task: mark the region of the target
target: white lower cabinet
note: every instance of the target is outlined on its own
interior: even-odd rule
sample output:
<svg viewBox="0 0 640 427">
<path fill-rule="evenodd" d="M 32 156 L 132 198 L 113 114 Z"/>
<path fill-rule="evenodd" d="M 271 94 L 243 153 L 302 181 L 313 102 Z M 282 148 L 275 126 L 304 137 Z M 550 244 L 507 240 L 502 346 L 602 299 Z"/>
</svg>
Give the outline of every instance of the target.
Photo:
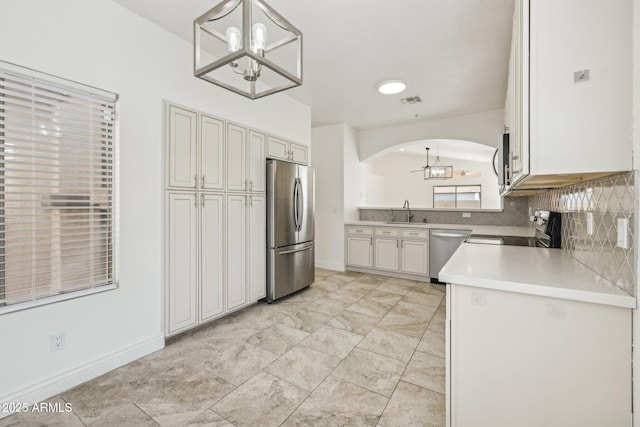
<svg viewBox="0 0 640 427">
<path fill-rule="evenodd" d="M 373 267 L 373 258 L 372 237 L 363 237 L 349 236 L 347 239 L 347 264 L 350 265 L 364 267 Z"/>
<path fill-rule="evenodd" d="M 233 309 L 244 305 L 249 301 L 256 301 L 266 296 L 266 199 L 264 195 L 250 194 L 246 195 L 227 195 L 227 230 L 227 271 L 228 276 L 227 309 Z"/>
<path fill-rule="evenodd" d="M 628 426 L 632 425 L 631 327 L 632 310 L 619 307 L 452 284 L 447 284 L 446 305 L 447 314 L 446 329 L 447 426 L 493 427 L 498 426 Z"/>
<path fill-rule="evenodd" d="M 375 268 L 387 270 L 399 270 L 399 256 L 400 252 L 399 247 L 399 240 L 397 239 L 375 238 Z"/>
<path fill-rule="evenodd" d="M 205 321 L 222 314 L 225 310 L 223 293 L 224 282 L 224 196 L 220 194 L 200 194 L 201 207 L 200 212 L 200 274 L 200 321 Z"/>
<path fill-rule="evenodd" d="M 168 192 L 167 274 L 167 335 L 172 335 L 194 327 L 203 322 L 214 319 L 266 297 L 266 200 L 263 194 L 216 194 L 185 192 Z"/>
<path fill-rule="evenodd" d="M 247 275 L 246 270 L 246 242 L 247 238 L 246 229 L 246 195 L 227 195 L 227 285 L 227 296 L 226 300 L 228 309 L 233 309 L 243 305 L 247 302 L 246 279 Z"/>
<path fill-rule="evenodd" d="M 182 193 L 169 193 L 168 202 L 169 244 L 167 256 L 168 308 L 168 333 L 195 326 L 198 322 L 197 301 L 198 290 L 197 251 L 198 210 L 196 204 L 196 195 L 192 193 L 188 194 Z"/>
<path fill-rule="evenodd" d="M 429 281 L 429 251 L 428 228 L 403 228 L 380 226 L 363 226 L 347 225 L 345 229 L 346 238 L 345 251 L 346 264 L 347 268 L 352 270 L 405 278 L 409 279 Z"/>
<path fill-rule="evenodd" d="M 402 240 L 401 243 L 401 271 L 415 274 L 428 275 L 428 261 L 429 257 L 428 252 L 428 242 L 424 241 Z"/>
<path fill-rule="evenodd" d="M 249 198 L 248 209 L 247 236 L 250 236 L 250 243 L 248 238 L 248 284 L 249 300 L 254 301 L 266 297 L 266 198 L 262 195 L 255 195 L 251 194 L 247 196 Z"/>
</svg>

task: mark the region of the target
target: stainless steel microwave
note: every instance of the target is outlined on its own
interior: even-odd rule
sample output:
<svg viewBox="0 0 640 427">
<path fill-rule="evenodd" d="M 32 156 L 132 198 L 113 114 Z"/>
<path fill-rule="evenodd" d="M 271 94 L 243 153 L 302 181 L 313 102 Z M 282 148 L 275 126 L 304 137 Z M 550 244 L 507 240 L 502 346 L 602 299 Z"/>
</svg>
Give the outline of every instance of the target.
<svg viewBox="0 0 640 427">
<path fill-rule="evenodd" d="M 493 161 L 494 172 L 498 178 L 498 182 L 500 193 L 502 193 L 509 184 L 509 144 L 509 133 L 505 133 L 498 136 L 498 142 L 496 150 L 494 154 Z"/>
</svg>

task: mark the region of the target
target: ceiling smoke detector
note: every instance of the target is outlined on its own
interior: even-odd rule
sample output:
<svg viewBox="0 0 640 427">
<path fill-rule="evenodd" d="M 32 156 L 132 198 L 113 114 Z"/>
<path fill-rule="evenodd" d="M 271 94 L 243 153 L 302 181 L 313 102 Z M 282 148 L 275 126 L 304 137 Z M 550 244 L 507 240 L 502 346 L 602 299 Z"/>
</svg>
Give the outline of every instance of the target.
<svg viewBox="0 0 640 427">
<path fill-rule="evenodd" d="M 422 101 L 419 95 L 417 95 L 415 96 L 403 98 L 400 100 L 402 104 L 406 104 L 411 105 L 419 103 L 422 103 Z"/>
</svg>

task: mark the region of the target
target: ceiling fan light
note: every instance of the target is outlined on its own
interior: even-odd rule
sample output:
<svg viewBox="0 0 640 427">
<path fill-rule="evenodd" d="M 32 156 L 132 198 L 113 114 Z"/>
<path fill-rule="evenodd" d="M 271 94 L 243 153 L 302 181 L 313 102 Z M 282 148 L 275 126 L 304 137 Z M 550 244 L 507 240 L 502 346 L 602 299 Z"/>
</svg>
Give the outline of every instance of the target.
<svg viewBox="0 0 640 427">
<path fill-rule="evenodd" d="M 378 85 L 378 92 L 382 94 L 395 94 L 403 92 L 406 88 L 406 82 L 399 80 L 391 80 L 383 82 Z"/>
</svg>

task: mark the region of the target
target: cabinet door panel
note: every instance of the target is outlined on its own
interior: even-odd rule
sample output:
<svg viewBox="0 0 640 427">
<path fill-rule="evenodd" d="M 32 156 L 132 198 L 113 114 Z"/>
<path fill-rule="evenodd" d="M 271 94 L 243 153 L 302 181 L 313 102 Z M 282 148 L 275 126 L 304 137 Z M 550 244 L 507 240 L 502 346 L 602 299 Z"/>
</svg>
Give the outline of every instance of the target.
<svg viewBox="0 0 640 427">
<path fill-rule="evenodd" d="M 373 263 L 372 254 L 372 239 L 365 237 L 347 237 L 347 264 L 349 265 L 367 267 L 372 267 Z"/>
<path fill-rule="evenodd" d="M 201 208 L 201 228 L 200 232 L 201 240 L 201 253 L 200 257 L 201 275 L 200 293 L 201 297 L 200 304 L 200 317 L 201 321 L 214 317 L 224 312 L 223 290 L 224 284 L 224 252 L 223 203 L 224 197 L 220 195 L 207 195 L 200 195 L 202 203 Z"/>
<path fill-rule="evenodd" d="M 265 196 L 253 194 L 249 196 L 249 215 L 247 241 L 249 256 L 248 280 L 249 284 L 249 300 L 254 301 L 258 300 L 266 296 L 266 200 Z"/>
<path fill-rule="evenodd" d="M 183 194 L 169 193 L 168 227 L 169 231 L 168 246 L 168 317 L 168 333 L 172 333 L 196 324 L 198 319 L 196 302 L 198 294 L 197 287 L 197 211 L 195 194 Z"/>
<path fill-rule="evenodd" d="M 249 191 L 254 192 L 265 192 L 266 167 L 265 144 L 265 137 L 263 134 L 253 131 L 249 131 L 248 154 L 248 169 Z"/>
<path fill-rule="evenodd" d="M 201 188 L 209 190 L 222 190 L 224 187 L 224 122 L 204 115 L 201 118 L 200 158 Z"/>
<path fill-rule="evenodd" d="M 426 275 L 428 274 L 428 243 L 423 241 L 404 240 L 402 243 L 402 271 L 408 273 Z"/>
<path fill-rule="evenodd" d="M 168 109 L 168 135 L 169 143 L 167 155 L 168 159 L 169 174 L 168 187 L 184 188 L 196 188 L 197 175 L 197 113 L 170 105 Z"/>
<path fill-rule="evenodd" d="M 399 270 L 399 241 L 396 239 L 375 239 L 375 268 L 390 270 Z"/>
<path fill-rule="evenodd" d="M 290 143 L 291 160 L 297 163 L 306 164 L 308 163 L 308 147 L 300 145 L 294 143 Z"/>
<path fill-rule="evenodd" d="M 246 197 L 242 195 L 228 195 L 227 198 L 227 268 L 227 281 L 226 283 L 227 293 L 226 297 L 228 310 L 241 306 L 247 302 L 246 281 L 246 260 L 247 256 L 246 245 Z"/>
<path fill-rule="evenodd" d="M 290 160 L 289 149 L 289 143 L 286 141 L 269 135 L 268 140 L 268 157 L 273 158 L 285 160 Z"/>
<path fill-rule="evenodd" d="M 227 155 L 226 170 L 227 181 L 226 182 L 228 190 L 239 191 L 243 191 L 247 190 L 246 156 L 246 129 L 242 127 L 232 124 L 228 124 L 227 129 L 227 144 L 226 151 Z"/>
</svg>

